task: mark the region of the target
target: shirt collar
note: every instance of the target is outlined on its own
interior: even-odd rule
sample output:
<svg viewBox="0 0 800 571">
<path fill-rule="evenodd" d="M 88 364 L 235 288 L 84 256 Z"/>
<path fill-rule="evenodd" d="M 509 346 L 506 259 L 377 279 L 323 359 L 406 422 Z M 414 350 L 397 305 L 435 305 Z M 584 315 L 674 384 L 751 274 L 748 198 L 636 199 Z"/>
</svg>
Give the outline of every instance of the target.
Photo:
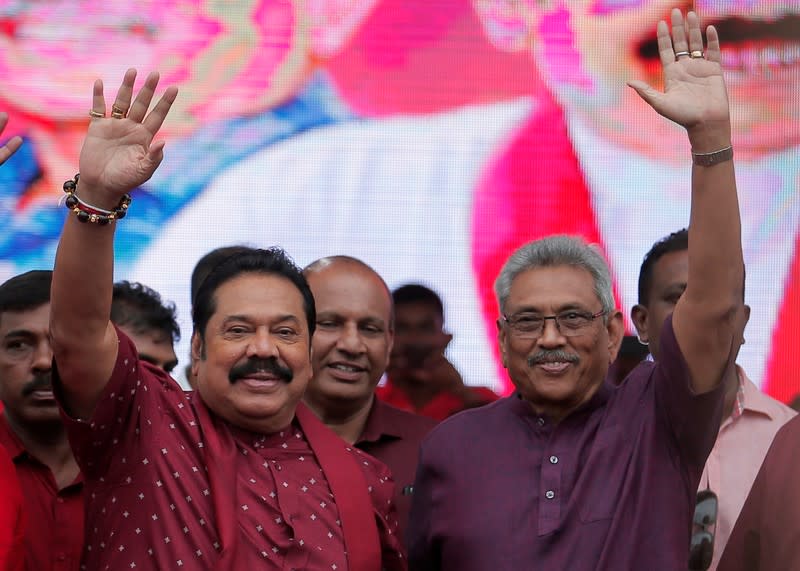
<svg viewBox="0 0 800 571">
<path fill-rule="evenodd" d="M 570 413 L 564 420 L 579 414 L 589 413 L 605 405 L 608 401 L 615 388 L 605 380 L 592 397 L 585 403 Z M 517 390 L 508 399 L 511 407 L 513 411 L 524 418 L 535 419 L 540 417 Z"/>
<path fill-rule="evenodd" d="M 749 378 L 742 368 L 737 365 L 737 369 L 739 381 L 739 388 L 737 393 L 737 397 L 732 415 L 732 420 L 736 420 L 746 411 L 764 415 L 772 419 L 774 410 L 771 399 L 757 388 L 757 387 Z"/>
</svg>

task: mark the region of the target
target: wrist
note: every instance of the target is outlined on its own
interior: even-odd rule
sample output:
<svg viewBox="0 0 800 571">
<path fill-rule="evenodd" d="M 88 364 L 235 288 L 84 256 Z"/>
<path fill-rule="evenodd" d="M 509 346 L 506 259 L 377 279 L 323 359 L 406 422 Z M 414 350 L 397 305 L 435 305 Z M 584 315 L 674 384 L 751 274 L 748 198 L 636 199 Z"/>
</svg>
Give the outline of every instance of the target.
<svg viewBox="0 0 800 571">
<path fill-rule="evenodd" d="M 83 201 L 101 209 L 111 210 L 119 203 L 120 198 L 107 191 L 90 184 L 85 184 L 83 180 L 79 180 L 75 194 Z"/>
<path fill-rule="evenodd" d="M 729 120 L 725 122 L 711 125 L 707 124 L 701 124 L 693 127 L 687 130 L 692 152 L 701 154 L 708 153 L 712 153 L 731 146 L 731 129 Z"/>
</svg>

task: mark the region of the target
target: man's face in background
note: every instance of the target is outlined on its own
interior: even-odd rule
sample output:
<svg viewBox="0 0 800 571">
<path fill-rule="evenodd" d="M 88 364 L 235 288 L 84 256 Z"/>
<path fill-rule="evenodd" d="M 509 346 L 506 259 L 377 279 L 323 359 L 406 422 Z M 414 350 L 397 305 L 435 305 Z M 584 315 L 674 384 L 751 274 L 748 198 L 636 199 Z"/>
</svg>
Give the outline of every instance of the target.
<svg viewBox="0 0 800 571">
<path fill-rule="evenodd" d="M 691 2 L 668 0 L 555 0 L 548 2 L 525 0 L 531 10 L 529 17 L 533 47 L 537 64 L 546 82 L 568 113 L 577 113 L 602 137 L 661 160 L 686 157 L 685 140 L 675 135 L 677 128 L 650 110 L 625 81 L 641 78 L 659 89 L 663 88 L 656 41 L 656 23 L 662 19 L 669 21 L 670 8 L 695 9 L 699 14 L 704 28 L 711 23 L 717 27 L 722 48 L 722 56 L 732 109 L 734 144 L 738 157 L 746 159 L 780 151 L 800 143 L 800 106 L 797 101 L 796 86 L 800 84 L 800 2 L 783 2 L 775 0 L 699 0 Z"/>
</svg>

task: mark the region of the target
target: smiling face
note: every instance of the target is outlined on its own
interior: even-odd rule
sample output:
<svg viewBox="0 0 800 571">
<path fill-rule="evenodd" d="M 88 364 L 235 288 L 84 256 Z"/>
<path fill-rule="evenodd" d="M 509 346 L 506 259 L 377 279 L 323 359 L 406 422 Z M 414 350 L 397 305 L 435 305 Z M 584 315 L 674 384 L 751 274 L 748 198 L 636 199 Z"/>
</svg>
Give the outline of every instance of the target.
<svg viewBox="0 0 800 571">
<path fill-rule="evenodd" d="M 581 335 L 567 337 L 560 333 L 553 320 L 547 320 L 542 335 L 537 339 L 523 339 L 504 321 L 499 321 L 499 340 L 503 362 L 520 394 L 539 412 L 543 412 L 559 419 L 572 409 L 589 400 L 603 382 L 610 364 L 616 357 L 623 334 L 622 317 L 615 311 L 604 325 L 602 318 L 594 319 L 589 327 Z M 601 304 L 594 290 L 593 278 L 587 270 L 572 266 L 538 267 L 521 272 L 513 279 L 509 296 L 505 304 L 504 314 L 511 317 L 526 311 L 547 317 L 571 310 L 594 315 L 601 309 Z"/>
<path fill-rule="evenodd" d="M 313 338 L 313 360 L 315 375 L 308 388 L 307 399 L 323 409 L 329 406 L 360 407 L 370 404 L 375 387 L 386 369 L 393 340 L 391 325 L 391 297 L 383 281 L 372 271 L 357 264 L 337 261 L 321 269 L 309 272 L 307 278 L 315 299 L 317 311 L 317 328 Z"/>
<path fill-rule="evenodd" d="M 655 35 L 657 20 L 669 20 L 669 10 L 676 6 L 674 0 L 574 0 L 542 13 L 535 30 L 537 63 L 551 88 L 568 108 L 577 112 L 606 138 L 663 158 L 666 152 L 683 157 L 683 138 L 675 136 L 676 128 L 651 111 L 626 84 L 626 80 L 641 79 L 661 89 L 661 68 L 658 58 Z M 704 27 L 713 23 L 719 31 L 722 48 L 722 57 L 732 109 L 734 144 L 740 157 L 750 157 L 781 150 L 800 143 L 800 107 L 796 103 L 796 87 L 800 82 L 800 4 L 765 0 L 699 0 L 676 4 L 685 9 L 696 8 Z M 665 140 L 682 144 L 679 148 L 664 149 Z M 565 37 L 569 38 L 572 49 L 564 49 Z"/>
<path fill-rule="evenodd" d="M 287 279 L 277 275 L 258 273 L 243 273 L 221 284 L 214 293 L 214 311 L 206 326 L 203 340 L 196 331 L 192 340 L 193 370 L 200 395 L 209 408 L 235 426 L 262 433 L 272 433 L 286 427 L 293 419 L 297 405 L 311 376 L 309 334 L 302 295 L 295 285 Z"/>
<path fill-rule="evenodd" d="M 60 423 L 59 409 L 52 393 L 51 377 L 52 351 L 49 339 L 49 326 L 50 304 L 47 303 L 35 309 L 23 311 L 5 311 L 0 316 L 0 398 L 6 406 L 6 414 L 19 424 Z"/>
</svg>

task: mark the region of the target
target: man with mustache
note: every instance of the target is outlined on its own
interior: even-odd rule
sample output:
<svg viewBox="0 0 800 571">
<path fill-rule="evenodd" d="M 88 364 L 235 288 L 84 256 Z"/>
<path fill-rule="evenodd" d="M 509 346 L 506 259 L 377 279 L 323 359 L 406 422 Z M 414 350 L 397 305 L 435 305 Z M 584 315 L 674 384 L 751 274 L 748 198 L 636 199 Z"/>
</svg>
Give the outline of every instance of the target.
<svg viewBox="0 0 800 571">
<path fill-rule="evenodd" d="M 405 570 L 392 501 L 393 483 L 385 465 L 349 447 L 299 401 L 312 374 L 310 338 L 315 328 L 315 301 L 301 272 L 281 249 L 249 250 L 221 262 L 199 286 L 193 307 L 192 366 L 198 389 L 187 394 L 161 370 L 139 359 L 131 340 L 110 321 L 115 229 L 132 201 L 127 193 L 148 180 L 163 159 L 164 142 L 153 142 L 178 92 L 170 86 L 149 111 L 159 77 L 151 72 L 134 99 L 135 69 L 127 71 L 108 116 L 101 80 L 95 83 L 90 126 L 81 152 L 80 175 L 65 185 L 69 214 L 58 246 L 53 281 L 50 327 L 57 370 L 53 383 L 64 412 L 70 441 L 87 480 L 87 533 L 83 564 L 89 569 L 190 569 L 224 571 L 246 569 L 363 570 Z"/>
<path fill-rule="evenodd" d="M 606 382 L 607 372 L 619 349 L 624 332 L 623 316 L 615 304 L 610 270 L 599 249 L 574 236 L 552 236 L 522 246 L 508 258 L 494 284 L 500 316 L 496 323 L 501 359 L 517 389 L 514 395 L 478 409 L 462 413 L 436 427 L 422 443 L 408 536 L 410 566 L 417 570 L 568 569 L 572 571 L 642 569 L 668 571 L 687 568 L 691 521 L 698 482 L 720 424 L 726 371 L 735 363 L 737 313 L 742 303 L 743 266 L 737 193 L 732 158 L 730 116 L 716 29 L 708 26 L 706 53 L 697 14 L 671 13 L 672 33 L 664 20 L 658 24 L 658 42 L 665 87 L 663 93 L 639 81 L 630 84 L 657 112 L 686 129 L 693 154 L 688 284 L 661 336 L 661 360 L 640 365 L 618 388 Z M 684 184 L 677 178 L 675 192 Z"/>
<path fill-rule="evenodd" d="M 67 438 L 67 434 L 53 393 L 51 381 L 52 351 L 49 338 L 51 271 L 36 270 L 11 278 L 0 286 L 0 397 L 5 407 L 0 417 L 0 443 L 12 456 L 23 492 L 27 531 L 25 535 L 25 563 L 28 570 L 79 570 L 84 534 L 84 483 Z"/>
<path fill-rule="evenodd" d="M 384 462 L 390 469 L 395 480 L 395 500 L 401 532 L 405 532 L 421 440 L 437 422 L 430 419 L 401 410 L 383 402 L 376 397 L 375 389 L 386 369 L 394 338 L 394 325 L 392 297 L 383 279 L 369 266 L 360 260 L 346 256 L 333 256 L 318 260 L 306 267 L 304 272 L 315 299 L 317 311 L 317 327 L 312 341 L 314 375 L 304 396 L 305 403 L 333 430 L 344 440 Z"/>
</svg>

